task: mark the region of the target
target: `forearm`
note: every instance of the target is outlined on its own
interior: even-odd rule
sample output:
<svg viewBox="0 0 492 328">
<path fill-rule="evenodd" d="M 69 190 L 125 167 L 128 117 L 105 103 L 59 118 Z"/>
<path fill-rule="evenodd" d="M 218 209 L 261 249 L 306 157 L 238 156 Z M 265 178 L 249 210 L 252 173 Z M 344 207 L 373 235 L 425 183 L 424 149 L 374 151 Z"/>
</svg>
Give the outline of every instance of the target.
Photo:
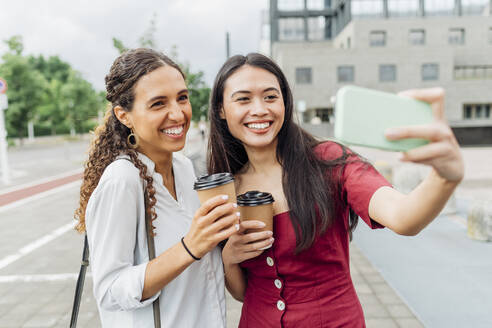
<svg viewBox="0 0 492 328">
<path fill-rule="evenodd" d="M 148 263 L 146 269 L 144 286 L 142 294 L 142 300 L 144 300 L 151 297 L 163 288 L 185 270 L 188 266 L 194 262 L 194 259 L 189 255 L 180 242 L 179 242 Z"/>
<path fill-rule="evenodd" d="M 371 217 L 382 224 L 399 234 L 406 235 L 415 235 L 427 226 L 441 211 L 450 197 L 459 182 L 451 182 L 441 178 L 433 169 L 430 174 L 411 192 L 407 196 L 391 188 L 381 188 L 381 192 L 377 191 L 379 194 L 370 208 Z"/>
<path fill-rule="evenodd" d="M 230 294 L 238 301 L 243 302 L 244 298 L 245 291 L 247 283 L 246 279 L 242 270 L 238 264 L 233 264 L 229 265 L 224 265 L 225 275 L 225 281 L 226 287 Z"/>
</svg>

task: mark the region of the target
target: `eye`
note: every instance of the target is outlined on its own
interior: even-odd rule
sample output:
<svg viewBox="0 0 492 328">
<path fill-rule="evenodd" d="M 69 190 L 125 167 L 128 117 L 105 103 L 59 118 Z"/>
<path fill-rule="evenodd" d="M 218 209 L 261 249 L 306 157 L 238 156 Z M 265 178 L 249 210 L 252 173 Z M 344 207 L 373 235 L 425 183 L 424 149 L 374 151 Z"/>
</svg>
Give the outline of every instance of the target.
<svg viewBox="0 0 492 328">
<path fill-rule="evenodd" d="M 162 101 L 158 101 L 154 103 L 151 105 L 151 108 L 160 107 L 158 106 L 163 106 L 164 104 L 164 102 Z"/>
<path fill-rule="evenodd" d="M 268 100 L 274 100 L 278 98 L 278 96 L 274 94 L 270 95 L 267 95 L 265 98 Z"/>
<path fill-rule="evenodd" d="M 243 102 L 250 100 L 249 99 L 249 97 L 239 97 L 241 98 L 237 98 L 236 101 Z"/>
<path fill-rule="evenodd" d="M 188 98 L 188 95 L 184 94 L 185 95 L 181 95 L 178 99 L 178 101 L 183 101 L 188 100 L 189 96 Z"/>
</svg>

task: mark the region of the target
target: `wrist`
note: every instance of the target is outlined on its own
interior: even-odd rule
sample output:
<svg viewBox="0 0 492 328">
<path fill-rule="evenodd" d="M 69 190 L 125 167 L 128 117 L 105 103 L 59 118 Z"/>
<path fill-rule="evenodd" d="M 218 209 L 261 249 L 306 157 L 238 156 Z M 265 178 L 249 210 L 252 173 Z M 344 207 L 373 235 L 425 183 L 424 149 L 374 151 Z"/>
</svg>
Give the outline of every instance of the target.
<svg viewBox="0 0 492 328">
<path fill-rule="evenodd" d="M 189 241 L 186 236 L 185 236 L 181 238 L 181 243 L 184 249 L 193 260 L 198 261 L 202 258 L 202 254 L 198 252 L 192 243 L 190 242 Z"/>
</svg>

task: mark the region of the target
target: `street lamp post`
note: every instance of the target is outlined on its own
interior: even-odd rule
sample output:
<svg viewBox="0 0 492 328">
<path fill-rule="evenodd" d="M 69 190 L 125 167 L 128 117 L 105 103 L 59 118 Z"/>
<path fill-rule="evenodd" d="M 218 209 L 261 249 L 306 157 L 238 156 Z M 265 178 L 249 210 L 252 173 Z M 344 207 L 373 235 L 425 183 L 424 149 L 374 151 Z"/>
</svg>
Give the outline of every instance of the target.
<svg viewBox="0 0 492 328">
<path fill-rule="evenodd" d="M 7 138 L 7 132 L 4 117 L 4 112 L 8 107 L 8 101 L 7 96 L 5 93 L 7 89 L 7 84 L 4 80 L 0 78 L 0 165 L 2 172 L 2 182 L 6 185 L 10 183 L 9 169 L 8 165 L 7 144 L 6 136 Z"/>
</svg>

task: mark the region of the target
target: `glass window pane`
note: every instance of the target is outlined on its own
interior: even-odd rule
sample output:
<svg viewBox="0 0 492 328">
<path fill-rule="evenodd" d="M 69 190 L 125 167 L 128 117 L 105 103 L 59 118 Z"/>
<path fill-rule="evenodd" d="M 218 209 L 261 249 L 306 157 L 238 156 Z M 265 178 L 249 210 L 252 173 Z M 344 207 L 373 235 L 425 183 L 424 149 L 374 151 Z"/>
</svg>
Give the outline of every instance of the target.
<svg viewBox="0 0 492 328">
<path fill-rule="evenodd" d="M 379 78 L 380 82 L 389 82 L 396 81 L 396 65 L 380 65 L 379 68 Z"/>
<path fill-rule="evenodd" d="M 425 15 L 428 16 L 448 16 L 453 15 L 455 0 L 425 0 L 424 5 Z"/>
<path fill-rule="evenodd" d="M 475 118 L 479 119 L 482 118 L 484 113 L 482 105 L 479 104 L 475 106 Z"/>
<path fill-rule="evenodd" d="M 467 119 L 471 119 L 472 117 L 472 106 L 470 105 L 465 105 L 464 108 L 464 118 Z"/>
<path fill-rule="evenodd" d="M 485 15 L 487 10 L 488 2 L 490 0 L 461 0 L 462 4 L 462 11 L 463 15 Z"/>
<path fill-rule="evenodd" d="M 463 45 L 465 42 L 465 30 L 462 28 L 451 28 L 450 30 L 449 28 L 448 40 L 449 44 Z"/>
<path fill-rule="evenodd" d="M 371 47 L 375 47 L 384 46 L 386 45 L 386 32 L 384 31 L 371 31 L 369 37 L 369 42 Z"/>
<path fill-rule="evenodd" d="M 425 81 L 438 80 L 439 74 L 439 65 L 435 63 L 430 63 L 428 64 L 423 64 L 422 67 L 422 80 Z"/>
<path fill-rule="evenodd" d="M 383 4 L 382 0 L 353 0 L 351 3 L 351 13 L 354 18 L 364 18 L 383 17 Z"/>
<path fill-rule="evenodd" d="M 298 67 L 300 68 L 296 68 L 296 83 L 299 84 L 310 84 L 312 81 L 312 69 L 309 67 Z"/>
<path fill-rule="evenodd" d="M 325 18 L 322 16 L 318 17 L 312 17 L 308 18 L 308 39 L 311 40 L 321 40 L 325 39 Z"/>
<path fill-rule="evenodd" d="M 388 12 L 390 17 L 413 17 L 418 15 L 419 4 L 419 0 L 388 0 Z"/>
<path fill-rule="evenodd" d="M 415 29 L 409 31 L 409 43 L 412 45 L 424 45 L 425 43 L 425 30 L 421 29 Z"/>
<path fill-rule="evenodd" d="M 279 41 L 297 41 L 304 40 L 304 23 L 302 18 L 283 18 L 279 20 Z"/>
<path fill-rule="evenodd" d="M 485 107 L 485 113 L 484 117 L 486 118 L 490 118 L 490 114 L 491 106 L 490 104 L 486 104 Z"/>
<path fill-rule="evenodd" d="M 325 9 L 325 0 L 307 0 L 307 9 L 310 10 L 321 10 Z M 329 9 L 329 6 L 328 7 Z"/>
<path fill-rule="evenodd" d="M 337 69 L 338 82 L 354 82 L 354 67 L 352 66 L 339 66 Z"/>
<path fill-rule="evenodd" d="M 278 10 L 287 11 L 303 10 L 304 8 L 304 0 L 278 0 L 277 6 Z"/>
</svg>

